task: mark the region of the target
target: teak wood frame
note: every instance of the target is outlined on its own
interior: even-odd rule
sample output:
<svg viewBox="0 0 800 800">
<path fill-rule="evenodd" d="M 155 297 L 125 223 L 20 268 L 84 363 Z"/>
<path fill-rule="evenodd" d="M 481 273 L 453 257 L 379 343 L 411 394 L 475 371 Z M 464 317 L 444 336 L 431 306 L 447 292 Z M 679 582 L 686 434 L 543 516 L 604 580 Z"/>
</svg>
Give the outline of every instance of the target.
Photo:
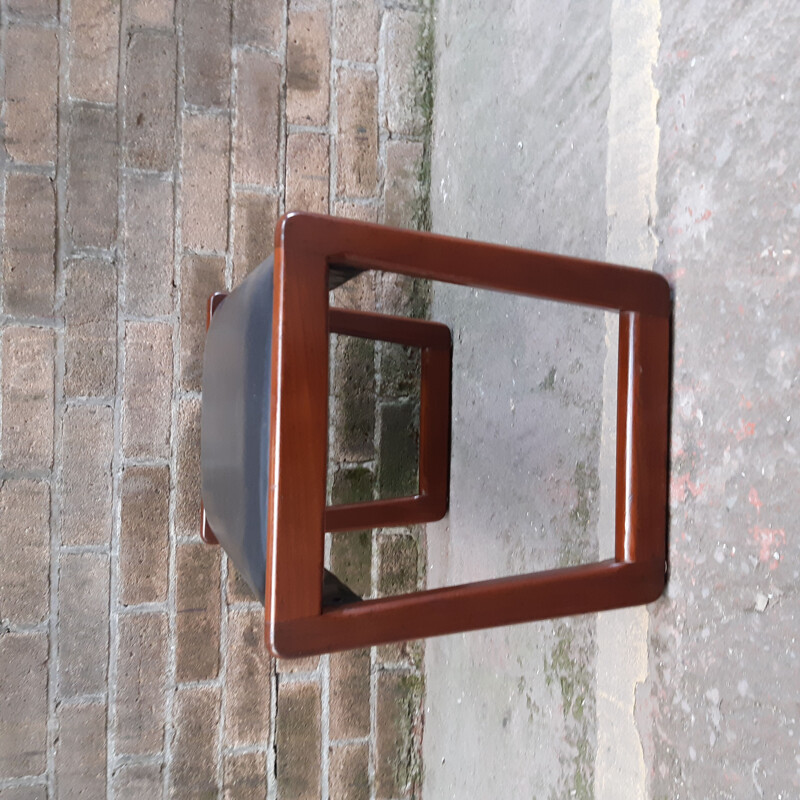
<svg viewBox="0 0 800 800">
<path fill-rule="evenodd" d="M 671 301 L 668 283 L 657 274 L 594 262 L 308 214 L 293 214 L 282 217 L 276 229 L 271 398 L 270 482 L 267 537 L 266 640 L 274 655 L 294 657 L 651 602 L 661 594 L 665 580 L 667 495 L 669 354 Z M 329 269 L 376 270 L 618 311 L 620 315 L 618 392 L 615 558 L 596 563 L 358 602 L 334 609 L 322 608 L 324 531 L 366 525 L 356 506 L 325 510 L 328 399 L 328 332 L 344 320 L 328 303 Z M 450 394 L 442 379 L 430 396 L 436 402 Z M 445 367 L 434 353 L 428 363 L 429 372 Z M 378 323 L 372 316 L 364 318 L 360 334 Z"/>
</svg>

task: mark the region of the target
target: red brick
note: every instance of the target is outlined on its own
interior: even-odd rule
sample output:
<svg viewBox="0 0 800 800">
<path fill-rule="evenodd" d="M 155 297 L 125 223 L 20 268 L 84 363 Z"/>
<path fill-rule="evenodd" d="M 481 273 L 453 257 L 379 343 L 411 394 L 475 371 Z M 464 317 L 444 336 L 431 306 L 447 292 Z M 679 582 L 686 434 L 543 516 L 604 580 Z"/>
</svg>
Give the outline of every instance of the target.
<svg viewBox="0 0 800 800">
<path fill-rule="evenodd" d="M 117 227 L 118 185 L 118 146 L 116 113 L 114 109 L 79 106 L 73 109 L 68 149 L 69 180 L 67 186 L 67 226 L 73 245 L 79 247 L 89 246 L 112 247 L 116 243 Z"/>
<path fill-rule="evenodd" d="M 14 778 L 43 773 L 46 768 L 47 738 L 47 679 L 48 639 L 46 634 L 28 634 L 4 633 L 0 638 L 0 662 L 3 666 L 3 689 L 0 693 L 0 778 Z"/>
<path fill-rule="evenodd" d="M 7 328 L 2 335 L 3 372 L 2 377 L 2 466 L 8 469 L 50 469 L 53 461 L 54 389 L 54 339 L 52 331 L 29 327 Z"/>
<path fill-rule="evenodd" d="M 127 61 L 125 107 L 125 129 L 126 163 L 130 166 L 171 172 L 175 156 L 175 100 L 177 75 L 176 68 L 176 37 L 170 32 L 139 31 L 131 34 L 127 47 Z M 153 8 L 153 15 L 159 11 Z"/>
<path fill-rule="evenodd" d="M 339 217 L 361 221 L 377 223 L 379 218 L 379 206 L 343 201 L 334 201 L 332 215 Z"/>
<path fill-rule="evenodd" d="M 120 602 L 125 605 L 164 601 L 167 594 L 169 523 L 169 467 L 132 466 L 125 469 L 122 479 L 121 494 L 120 591 Z"/>
<path fill-rule="evenodd" d="M 162 800 L 162 780 L 163 766 L 159 763 L 154 764 L 123 764 L 115 770 L 112 777 L 113 797 L 117 800 Z"/>
<path fill-rule="evenodd" d="M 337 194 L 346 197 L 370 197 L 376 195 L 378 180 L 378 86 L 377 77 L 374 73 L 341 68 L 337 72 L 338 131 L 337 144 Z"/>
<path fill-rule="evenodd" d="M 55 283 L 55 195 L 53 183 L 48 177 L 33 175 L 12 175 L 8 175 L 6 192 L 5 249 L 3 263 L 5 291 L 5 311 L 9 314 L 40 316 L 52 315 Z"/>
<path fill-rule="evenodd" d="M 413 782 L 418 779 L 420 766 L 422 685 L 421 678 L 412 674 L 385 672 L 378 676 L 375 784 L 377 799 L 405 797 L 411 789 L 422 789 Z"/>
<path fill-rule="evenodd" d="M 125 342 L 125 372 L 123 390 L 123 447 L 126 457 L 167 457 L 169 453 L 169 437 L 171 417 L 170 407 L 172 370 L 172 327 L 166 323 L 130 322 L 126 325 Z"/>
<path fill-rule="evenodd" d="M 212 0 L 194 0 L 179 4 L 183 14 L 184 70 L 185 103 L 207 107 L 228 107 L 230 91 L 231 25 L 230 1 Z"/>
<path fill-rule="evenodd" d="M 329 112 L 330 38 L 330 16 L 329 3 L 318 1 L 305 4 L 301 9 L 290 3 L 287 38 L 287 87 L 286 110 L 287 121 L 292 124 L 322 126 L 327 124 Z"/>
<path fill-rule="evenodd" d="M 235 219 L 233 249 L 234 285 L 238 285 L 245 276 L 273 252 L 274 233 L 278 217 L 278 197 L 239 192 L 236 198 L 234 211 Z"/>
<path fill-rule="evenodd" d="M 330 739 L 348 739 L 368 736 L 370 732 L 370 651 L 365 649 L 332 654 L 330 658 Z"/>
<path fill-rule="evenodd" d="M 280 658 L 275 659 L 275 664 L 277 675 L 284 675 L 313 672 L 318 669 L 320 660 L 319 656 L 306 656 L 308 657 L 280 659 Z"/>
<path fill-rule="evenodd" d="M 201 383 L 207 307 L 207 302 L 210 295 L 225 288 L 225 258 L 220 256 L 206 256 L 189 254 L 183 257 L 181 265 L 180 330 L 180 384 L 183 389 L 200 391 Z"/>
<path fill-rule="evenodd" d="M 321 758 L 320 702 L 320 689 L 316 683 L 292 683 L 281 683 L 279 693 L 276 725 L 277 785 L 277 795 L 280 800 L 297 800 L 320 797 L 321 792 L 320 762 Z"/>
<path fill-rule="evenodd" d="M 333 747 L 330 752 L 329 797 L 333 800 L 369 800 L 370 796 L 369 771 L 369 759 L 368 744 L 351 744 Z"/>
<path fill-rule="evenodd" d="M 181 535 L 197 535 L 200 530 L 201 521 L 200 500 L 200 400 L 185 399 L 180 401 L 178 413 L 177 450 L 177 460 L 175 522 L 176 534 Z"/>
<path fill-rule="evenodd" d="M 106 721 L 107 711 L 105 703 L 82 705 L 61 705 L 58 714 L 58 734 L 55 757 L 56 790 L 59 799 L 103 800 L 107 797 L 106 790 Z"/>
<path fill-rule="evenodd" d="M 169 182 L 147 177 L 130 177 L 125 182 L 125 204 L 123 233 L 124 255 L 124 308 L 129 313 L 144 316 L 168 315 L 173 309 L 174 215 L 173 185 Z"/>
<path fill-rule="evenodd" d="M 226 702 L 225 733 L 226 744 L 230 746 L 259 744 L 266 742 L 269 734 L 270 702 L 270 661 L 264 642 L 263 626 L 264 622 L 263 609 L 234 611 L 229 614 L 227 639 L 228 659 L 225 690 Z"/>
<path fill-rule="evenodd" d="M 418 12 L 399 8 L 387 10 L 384 16 L 382 27 L 383 42 L 385 57 L 385 102 L 387 127 L 392 134 L 420 135 L 423 131 L 425 121 L 420 100 L 421 92 L 421 82 L 418 51 L 422 36 L 424 17 Z"/>
<path fill-rule="evenodd" d="M 213 679 L 218 675 L 220 655 L 220 548 L 200 542 L 180 545 L 177 549 L 176 638 L 176 672 L 178 681 L 191 681 Z"/>
<path fill-rule="evenodd" d="M 339 59 L 362 62 L 373 62 L 377 61 L 380 18 L 380 3 L 375 0 L 337 0 L 335 15 L 335 56 Z"/>
<path fill-rule="evenodd" d="M 168 635 L 166 614 L 135 614 L 120 616 L 119 621 L 119 640 L 117 654 L 117 686 L 108 688 L 116 694 L 115 738 L 117 755 L 156 753 L 161 752 L 164 742 Z"/>
<path fill-rule="evenodd" d="M 248 44 L 277 51 L 282 47 L 283 35 L 284 3 L 280 0 L 233 0 L 233 44 Z"/>
<path fill-rule="evenodd" d="M 183 133 L 184 147 L 182 185 L 182 247 L 192 250 L 210 250 L 224 252 L 227 246 L 228 218 L 228 178 L 229 144 L 228 121 L 222 118 L 187 115 L 183 121 Z"/>
<path fill-rule="evenodd" d="M 105 691 L 107 683 L 107 656 L 109 644 L 109 579 L 110 569 L 109 558 L 106 554 L 90 553 L 78 554 L 66 553 L 61 556 L 58 588 L 59 602 L 59 696 L 62 698 Z"/>
<path fill-rule="evenodd" d="M 267 759 L 265 753 L 248 753 L 241 755 L 228 755 L 225 759 L 224 800 L 266 800 L 267 784 Z"/>
<path fill-rule="evenodd" d="M 418 142 L 389 141 L 386 147 L 385 206 L 385 224 L 395 227 L 413 228 L 415 215 L 420 201 L 420 184 L 419 177 L 423 156 L 423 144 Z"/>
<path fill-rule="evenodd" d="M 116 102 L 117 82 L 120 7 L 117 3 L 110 3 L 105 0 L 72 0 L 70 7 L 70 35 L 71 39 L 69 77 L 69 92 L 71 97 L 100 102 Z"/>
<path fill-rule="evenodd" d="M 10 480 L 0 483 L 0 527 L 5 541 L 14 545 L 6 548 L 0 563 L 0 604 L 2 617 L 16 624 L 36 624 L 46 619 L 49 612 L 49 581 L 50 553 L 49 548 L 50 494 L 48 484 L 27 480 Z"/>
<path fill-rule="evenodd" d="M 113 414 L 111 407 L 70 407 L 64 413 L 62 424 L 63 467 L 62 478 L 61 540 L 63 545 L 102 545 L 110 543 L 111 532 L 112 498 Z"/>
<path fill-rule="evenodd" d="M 287 211 L 304 211 L 323 214 L 328 214 L 330 169 L 329 160 L 329 138 L 326 134 L 304 133 L 289 134 L 287 142 L 286 205 Z"/>
<path fill-rule="evenodd" d="M 216 688 L 178 688 L 175 698 L 175 737 L 173 743 L 169 793 L 170 798 L 186 798 L 192 800 L 197 798 L 216 797 L 218 792 L 216 748 L 220 715 L 220 689 Z"/>
<path fill-rule="evenodd" d="M 174 29 L 175 0 L 130 0 L 128 5 L 129 11 L 128 21 L 131 28 L 168 29 Z"/>
<path fill-rule="evenodd" d="M 240 183 L 271 187 L 277 186 L 278 172 L 279 101 L 281 86 L 281 74 L 280 63 L 272 56 L 257 52 L 245 51 L 239 54 L 237 71 L 235 113 L 234 180 Z"/>
<path fill-rule="evenodd" d="M 117 346 L 117 271 L 115 265 L 98 259 L 90 258 L 71 262 L 67 265 L 64 312 L 65 318 L 65 367 L 64 390 L 67 397 L 86 396 L 98 396 L 113 397 L 116 392 Z"/>
<path fill-rule="evenodd" d="M 228 560 L 228 575 L 226 593 L 227 591 L 227 601 L 229 605 L 233 603 L 258 602 L 258 599 L 253 591 L 238 571 L 232 561 Z"/>
<path fill-rule="evenodd" d="M 378 534 L 378 594 L 382 596 L 388 596 L 411 592 L 418 588 L 419 578 L 418 542 L 416 536 L 401 534 Z"/>
<path fill-rule="evenodd" d="M 6 31 L 5 50 L 5 149 L 12 160 L 33 164 L 48 164 L 56 161 L 58 60 L 58 44 L 56 31 L 46 29 L 11 25 Z"/>
<path fill-rule="evenodd" d="M 8 5 L 8 9 L 12 14 L 16 14 L 28 20 L 51 20 L 58 16 L 58 4 L 57 0 L 9 0 Z"/>
</svg>

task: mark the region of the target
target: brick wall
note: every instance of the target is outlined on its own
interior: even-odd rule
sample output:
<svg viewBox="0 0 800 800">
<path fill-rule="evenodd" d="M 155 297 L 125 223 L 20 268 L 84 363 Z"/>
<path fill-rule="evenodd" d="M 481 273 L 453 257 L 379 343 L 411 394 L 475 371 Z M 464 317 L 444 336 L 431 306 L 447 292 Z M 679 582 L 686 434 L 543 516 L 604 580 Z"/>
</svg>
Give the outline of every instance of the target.
<svg viewBox="0 0 800 800">
<path fill-rule="evenodd" d="M 275 221 L 284 210 L 303 209 L 407 226 L 424 224 L 430 100 L 426 43 L 428 8 L 368 0 L 200 0 L 63 0 L 2 0 L 0 227 L 3 247 L 0 299 L 0 665 L 0 799 L 60 797 L 398 798 L 416 795 L 422 719 L 421 645 L 413 644 L 277 664 L 264 654 L 262 611 L 222 554 L 198 540 L 198 436 L 204 303 L 210 291 L 235 286 L 270 250 Z M 414 351 L 342 338 L 333 342 L 330 493 L 335 500 L 402 493 L 416 482 L 413 455 L 418 386 Z M 418 586 L 424 557 L 424 531 L 413 529 L 339 534 L 326 544 L 332 564 L 358 591 L 377 596 Z M 369 275 L 336 291 L 336 303 L 420 315 L 426 310 L 426 287 Z"/>
</svg>

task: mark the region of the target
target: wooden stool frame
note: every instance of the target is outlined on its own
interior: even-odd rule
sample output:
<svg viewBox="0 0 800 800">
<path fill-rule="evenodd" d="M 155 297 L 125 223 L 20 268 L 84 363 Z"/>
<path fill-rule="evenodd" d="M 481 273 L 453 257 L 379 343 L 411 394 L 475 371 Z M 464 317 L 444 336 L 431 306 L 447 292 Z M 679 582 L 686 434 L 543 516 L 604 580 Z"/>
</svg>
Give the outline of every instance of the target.
<svg viewBox="0 0 800 800">
<path fill-rule="evenodd" d="M 271 651 L 277 656 L 294 657 L 640 604 L 656 599 L 664 588 L 666 560 L 669 370 L 671 300 L 668 282 L 658 274 L 600 263 L 308 214 L 289 214 L 278 222 L 275 239 L 275 283 L 273 329 L 269 510 L 265 637 Z M 328 307 L 329 269 L 378 269 L 410 276 L 618 311 L 620 315 L 618 388 L 615 557 L 602 562 L 352 603 L 335 609 L 322 608 L 324 530 L 366 527 L 367 512 L 354 506 L 326 509 L 329 328 L 356 335 L 380 333 L 371 314 L 349 328 L 340 311 Z M 444 343 L 437 341 L 422 361 L 430 382 L 445 368 Z M 384 501 L 380 512 L 391 518 L 390 509 L 426 511 L 427 499 Z M 449 399 L 449 355 L 447 372 L 428 397 Z M 445 444 L 432 458 L 450 455 Z M 410 327 L 402 341 L 413 345 Z M 426 496 L 421 468 L 420 497 Z M 487 547 L 491 546 L 492 532 L 487 530 Z"/>
</svg>

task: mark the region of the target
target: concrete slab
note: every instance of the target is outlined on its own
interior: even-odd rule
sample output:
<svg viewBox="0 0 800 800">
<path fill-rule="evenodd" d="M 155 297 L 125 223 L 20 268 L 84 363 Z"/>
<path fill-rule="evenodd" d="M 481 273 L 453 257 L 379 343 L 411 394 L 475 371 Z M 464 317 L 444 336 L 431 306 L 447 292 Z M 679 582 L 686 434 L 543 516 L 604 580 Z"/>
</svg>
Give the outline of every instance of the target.
<svg viewBox="0 0 800 800">
<path fill-rule="evenodd" d="M 454 334 L 453 436 L 451 510 L 448 520 L 428 527 L 429 587 L 596 560 L 606 323 L 602 312 L 437 284 L 434 293 L 432 316 L 449 324 Z M 436 95 L 431 193 L 434 231 L 597 259 L 606 257 L 605 183 L 609 61 L 608 2 L 573 10 L 566 2 L 534 7 L 518 2 L 440 2 L 436 23 Z M 425 797 L 589 797 L 592 793 L 596 732 L 593 682 L 596 656 L 594 616 L 504 628 L 429 641 L 426 646 Z"/>
</svg>

